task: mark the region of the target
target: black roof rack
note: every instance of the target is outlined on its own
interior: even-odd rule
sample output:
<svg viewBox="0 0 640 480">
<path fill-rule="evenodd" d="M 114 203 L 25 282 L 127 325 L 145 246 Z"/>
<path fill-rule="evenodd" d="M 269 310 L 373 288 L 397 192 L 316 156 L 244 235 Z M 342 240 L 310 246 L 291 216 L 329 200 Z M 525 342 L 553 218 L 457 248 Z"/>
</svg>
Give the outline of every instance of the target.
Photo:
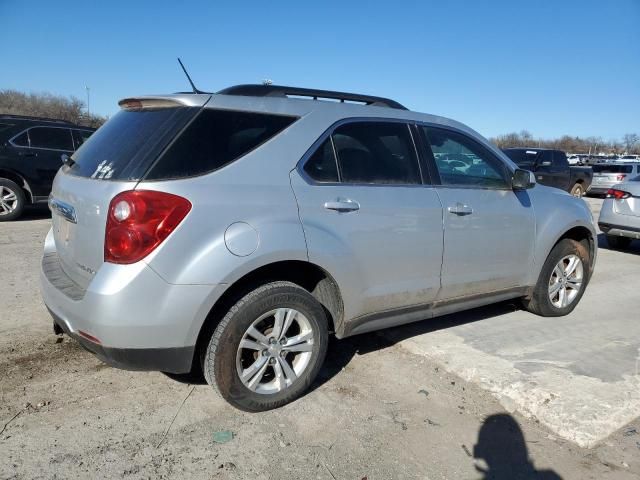
<svg viewBox="0 0 640 480">
<path fill-rule="evenodd" d="M 50 118 L 46 117 L 30 116 L 25 115 L 5 114 L 0 113 L 0 119 L 5 120 L 31 120 L 48 122 L 55 123 L 59 123 L 71 125 L 75 125 L 73 123 L 65 120 Z"/>
<path fill-rule="evenodd" d="M 218 94 L 247 96 L 270 97 L 308 97 L 315 100 L 322 99 L 328 99 L 351 102 L 363 103 L 367 105 L 380 106 L 398 109 L 407 110 L 408 109 L 396 101 L 386 98 L 367 95 L 315 89 L 274 85 L 247 84 L 229 87 L 218 92 Z"/>
</svg>

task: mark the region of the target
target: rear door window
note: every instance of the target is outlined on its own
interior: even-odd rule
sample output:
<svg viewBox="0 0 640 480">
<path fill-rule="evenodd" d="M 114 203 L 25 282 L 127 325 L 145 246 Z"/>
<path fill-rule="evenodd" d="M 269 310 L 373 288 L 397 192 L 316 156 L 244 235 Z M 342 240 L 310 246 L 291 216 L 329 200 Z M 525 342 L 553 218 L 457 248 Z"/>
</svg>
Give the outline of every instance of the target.
<svg viewBox="0 0 640 480">
<path fill-rule="evenodd" d="M 74 151 L 71 133 L 70 129 L 66 128 L 50 127 L 34 127 L 28 130 L 31 148 L 37 148 L 57 150 L 70 151 Z"/>
<path fill-rule="evenodd" d="M 569 165 L 568 164 L 567 158 L 565 153 L 561 151 L 554 151 L 553 154 L 553 163 L 554 167 L 559 168 L 565 168 Z"/>
<path fill-rule="evenodd" d="M 332 143 L 329 137 L 314 153 L 307 161 L 303 168 L 308 176 L 315 181 L 320 182 L 329 182 L 334 183 L 339 181 L 339 177 L 337 168 L 337 164 Z"/>
<path fill-rule="evenodd" d="M 28 131 L 25 131 L 12 139 L 11 141 L 14 145 L 22 147 L 30 147 Z"/>
<path fill-rule="evenodd" d="M 354 122 L 337 127 L 332 136 L 340 169 L 342 182 L 358 184 L 421 184 L 421 177 L 416 154 L 408 125 L 403 123 L 387 122 Z"/>
<path fill-rule="evenodd" d="M 195 176 L 216 170 L 247 154 L 281 132 L 295 121 L 297 117 L 260 113 L 204 109 L 151 168 L 145 179 L 154 180 Z"/>
</svg>

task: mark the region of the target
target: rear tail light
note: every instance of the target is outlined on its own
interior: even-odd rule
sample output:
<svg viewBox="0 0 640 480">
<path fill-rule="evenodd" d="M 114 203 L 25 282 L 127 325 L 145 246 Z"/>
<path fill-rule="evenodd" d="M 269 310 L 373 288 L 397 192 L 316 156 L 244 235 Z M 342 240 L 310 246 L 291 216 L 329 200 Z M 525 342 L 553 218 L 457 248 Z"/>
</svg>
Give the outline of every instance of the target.
<svg viewBox="0 0 640 480">
<path fill-rule="evenodd" d="M 105 262 L 121 264 L 130 264 L 139 261 L 150 253 L 167 238 L 172 231 L 178 226 L 191 209 L 191 204 L 186 198 L 162 192 L 142 190 L 122 192 L 113 198 L 109 207 L 105 236 L 104 257 Z"/>
<path fill-rule="evenodd" d="M 619 200 L 628 198 L 632 195 L 628 192 L 622 191 L 623 190 L 613 189 L 609 189 L 607 192 L 607 198 L 614 198 Z"/>
<path fill-rule="evenodd" d="M 622 175 L 617 175 L 616 180 L 619 181 L 623 181 L 626 177 L 628 175 L 620 174 Z"/>
</svg>

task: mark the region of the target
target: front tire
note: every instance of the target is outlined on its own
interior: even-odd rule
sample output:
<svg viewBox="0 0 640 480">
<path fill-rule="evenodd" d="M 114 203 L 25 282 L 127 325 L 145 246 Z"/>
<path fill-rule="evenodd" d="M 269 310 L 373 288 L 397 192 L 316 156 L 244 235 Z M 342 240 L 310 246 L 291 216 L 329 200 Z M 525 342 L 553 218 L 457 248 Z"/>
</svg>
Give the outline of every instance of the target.
<svg viewBox="0 0 640 480">
<path fill-rule="evenodd" d="M 262 286 L 246 295 L 231 308 L 215 329 L 204 356 L 203 367 L 205 378 L 228 402 L 240 410 L 258 412 L 280 407 L 295 400 L 307 390 L 317 375 L 325 358 L 328 341 L 328 327 L 325 311 L 318 301 L 306 290 L 290 282 L 274 282 Z"/>
<path fill-rule="evenodd" d="M 619 236 L 607 235 L 607 242 L 609 246 L 613 249 L 625 249 L 629 247 L 632 241 L 631 238 Z"/>
<path fill-rule="evenodd" d="M 588 250 L 582 243 L 569 239 L 563 239 L 557 243 L 550 253 L 542 268 L 540 275 L 531 297 L 524 300 L 524 307 L 529 311 L 538 315 L 546 317 L 564 316 L 572 312 L 579 302 L 585 290 L 590 278 L 590 256 Z"/>
<path fill-rule="evenodd" d="M 0 178 L 0 222 L 15 220 L 20 217 L 24 209 L 26 203 L 26 199 L 22 188 L 12 181 L 4 178 Z"/>
</svg>

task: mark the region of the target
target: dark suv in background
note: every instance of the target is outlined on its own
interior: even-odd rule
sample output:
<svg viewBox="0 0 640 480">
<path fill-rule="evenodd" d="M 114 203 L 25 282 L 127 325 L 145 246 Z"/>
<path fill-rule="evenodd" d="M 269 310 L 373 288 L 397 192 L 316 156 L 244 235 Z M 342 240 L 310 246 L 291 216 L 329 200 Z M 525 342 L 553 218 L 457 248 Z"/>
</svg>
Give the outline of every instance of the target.
<svg viewBox="0 0 640 480">
<path fill-rule="evenodd" d="M 17 219 L 22 213 L 25 205 L 46 202 L 56 173 L 63 163 L 62 155 L 73 153 L 95 130 L 88 127 L 83 127 L 61 120 L 22 116 L 0 114 L 0 222 Z"/>
</svg>

